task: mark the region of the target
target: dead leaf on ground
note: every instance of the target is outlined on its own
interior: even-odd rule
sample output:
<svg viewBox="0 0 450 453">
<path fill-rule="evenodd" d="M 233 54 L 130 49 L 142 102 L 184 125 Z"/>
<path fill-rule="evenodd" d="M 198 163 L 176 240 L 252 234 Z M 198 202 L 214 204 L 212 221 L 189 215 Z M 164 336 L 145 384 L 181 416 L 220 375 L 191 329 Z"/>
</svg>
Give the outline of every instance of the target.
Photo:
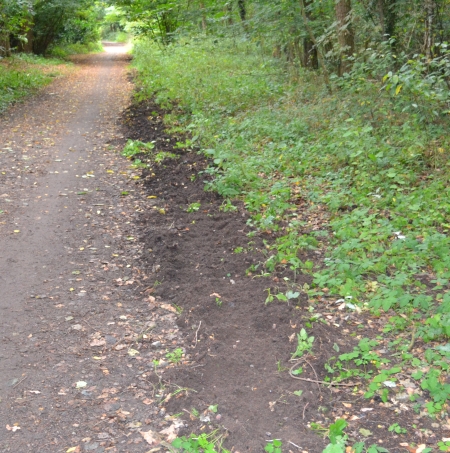
<svg viewBox="0 0 450 453">
<path fill-rule="evenodd" d="M 67 450 L 66 449 L 66 453 L 79 453 L 81 452 L 80 447 L 81 446 L 75 446 L 77 447 L 72 447 Z"/>
<path fill-rule="evenodd" d="M 177 438 L 179 429 L 183 426 L 183 422 L 179 421 L 175 421 L 170 427 L 164 429 L 159 433 L 165 436 L 167 441 L 170 442 Z"/>
<path fill-rule="evenodd" d="M 150 445 L 156 445 L 160 444 L 161 440 L 161 438 L 158 433 L 155 432 L 151 430 L 147 432 L 145 432 L 141 431 L 140 433 L 146 442 Z"/>
<path fill-rule="evenodd" d="M 175 308 L 172 305 L 168 304 L 161 304 L 161 306 L 160 307 L 164 309 L 172 312 L 175 313 L 177 312 Z"/>
</svg>

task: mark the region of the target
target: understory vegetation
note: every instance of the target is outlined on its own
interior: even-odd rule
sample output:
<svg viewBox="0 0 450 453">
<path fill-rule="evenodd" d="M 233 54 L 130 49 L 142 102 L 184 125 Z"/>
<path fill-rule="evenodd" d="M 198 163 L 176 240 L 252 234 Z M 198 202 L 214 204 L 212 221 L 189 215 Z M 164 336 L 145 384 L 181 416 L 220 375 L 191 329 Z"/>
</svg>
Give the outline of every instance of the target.
<svg viewBox="0 0 450 453">
<path fill-rule="evenodd" d="M 162 106 L 173 110 L 165 119 L 171 130 L 190 132 L 193 141 L 212 161 L 205 174 L 206 189 L 216 191 L 227 199 L 226 206 L 241 198 L 251 215 L 249 237 L 260 232 L 266 237 L 266 260 L 248 272 L 266 274 L 285 268 L 293 271 L 293 289 L 308 293 L 311 312 L 332 298 L 349 310 L 384 321 L 380 335 L 389 334 L 390 359 L 381 358 L 373 350 L 378 340 L 363 338 L 353 353 L 338 355 L 327 367 L 328 379 L 336 382 L 358 374 L 367 380 L 366 398 L 377 396 L 386 401 L 400 374 L 406 374 L 429 395 L 426 405 L 417 404 L 415 409 L 439 417 L 445 415 L 450 389 L 446 379 L 449 365 L 450 301 L 448 286 L 450 275 L 450 224 L 448 142 L 448 88 L 446 84 L 448 57 L 446 45 L 442 43 L 440 56 L 430 60 L 420 56 L 393 66 L 396 57 L 388 43 L 364 50 L 344 77 L 331 78 L 329 87 L 317 74 L 304 69 L 294 71 L 267 55 L 263 59 L 258 44 L 247 39 L 202 39 L 184 38 L 165 48 L 146 40 L 139 41 L 134 52 L 141 98 L 154 97 Z M 299 259 L 303 251 L 326 249 L 326 258 L 320 263 Z M 311 274 L 312 284 L 296 288 L 294 276 L 301 272 Z M 365 373 L 365 364 L 375 365 L 375 369 Z"/>
<path fill-rule="evenodd" d="M 14 102 L 37 90 L 41 87 L 49 83 L 52 79 L 60 74 L 58 66 L 63 61 L 56 59 L 46 59 L 39 57 L 28 55 L 15 56 L 0 62 L 0 113 L 4 112 L 7 107 Z"/>
</svg>

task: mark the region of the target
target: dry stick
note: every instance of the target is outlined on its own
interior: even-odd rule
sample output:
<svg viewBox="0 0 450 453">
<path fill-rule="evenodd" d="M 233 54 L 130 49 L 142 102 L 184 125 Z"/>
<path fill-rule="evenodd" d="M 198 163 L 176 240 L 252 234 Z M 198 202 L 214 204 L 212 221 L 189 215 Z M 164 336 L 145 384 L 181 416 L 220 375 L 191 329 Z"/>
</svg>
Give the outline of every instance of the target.
<svg viewBox="0 0 450 453">
<path fill-rule="evenodd" d="M 27 379 L 28 375 L 25 376 L 25 377 L 14 385 L 13 388 L 15 388 L 20 385 L 23 381 Z"/>
<path fill-rule="evenodd" d="M 310 362 L 308 360 L 304 359 L 303 359 L 311 368 L 312 369 L 314 374 L 316 378 L 316 380 L 319 380 L 318 376 L 314 368 Z M 321 395 L 321 389 L 319 384 L 316 385 L 318 385 L 319 392 Z"/>
<path fill-rule="evenodd" d="M 417 325 L 415 324 L 414 324 L 412 332 L 411 340 L 409 345 L 407 349 L 407 352 L 409 352 L 413 349 L 416 338 L 417 329 Z"/>
<path fill-rule="evenodd" d="M 300 447 L 294 443 L 290 441 L 287 442 L 299 449 L 301 449 L 301 447 Z"/>
<path fill-rule="evenodd" d="M 308 401 L 304 407 L 303 411 L 302 418 L 305 419 L 305 413 L 306 409 L 309 404 L 309 403 Z"/>
<path fill-rule="evenodd" d="M 289 371 L 289 375 L 294 379 L 300 380 L 308 382 L 321 384 L 331 386 L 342 386 L 349 387 L 357 385 L 354 383 L 350 383 L 346 384 L 344 383 L 328 382 L 319 380 L 315 380 L 307 378 L 298 377 L 292 374 L 292 370 L 297 366 L 298 366 L 298 362 L 291 367 Z"/>
<path fill-rule="evenodd" d="M 195 335 L 195 344 L 193 348 L 195 349 L 198 341 L 198 333 L 201 326 L 202 321 L 200 321 L 200 322 Z"/>
<path fill-rule="evenodd" d="M 111 350 L 112 350 L 125 338 L 125 334 L 123 334 L 119 340 L 109 349 Z M 102 351 L 108 350 L 108 348 L 104 348 L 104 350 Z"/>
<path fill-rule="evenodd" d="M 100 329 L 96 329 L 91 325 L 90 324 L 87 320 L 83 319 L 81 320 L 86 323 L 89 327 L 95 331 L 99 330 Z"/>
<path fill-rule="evenodd" d="M 326 86 L 331 95 L 332 91 L 328 71 L 325 65 L 325 60 L 321 49 L 320 48 L 312 30 L 309 24 L 309 20 L 307 16 L 305 7 L 304 0 L 299 0 L 302 15 L 305 27 L 309 35 L 312 42 L 316 48 L 319 60 L 321 64 L 325 81 Z"/>
</svg>

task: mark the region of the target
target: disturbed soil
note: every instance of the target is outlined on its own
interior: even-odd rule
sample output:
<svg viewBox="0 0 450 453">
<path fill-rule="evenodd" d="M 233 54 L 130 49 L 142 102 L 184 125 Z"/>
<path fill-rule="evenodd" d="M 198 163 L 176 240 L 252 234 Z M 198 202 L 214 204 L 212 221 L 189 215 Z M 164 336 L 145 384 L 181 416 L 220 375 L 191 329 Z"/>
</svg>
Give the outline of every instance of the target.
<svg viewBox="0 0 450 453">
<path fill-rule="evenodd" d="M 309 302 L 304 294 L 294 301 L 265 303 L 268 289 L 285 288 L 284 273 L 262 276 L 258 264 L 264 260 L 264 234 L 248 238 L 247 213 L 239 204 L 231 211 L 215 193 L 204 191 L 206 161 L 203 156 L 178 144 L 186 138 L 167 133 L 163 121 L 164 111 L 150 101 L 134 104 L 127 66 L 129 58 L 120 47 L 108 46 L 105 54 L 77 57 L 75 70 L 54 82 L 37 96 L 12 108 L 0 120 L 0 452 L 97 452 L 138 453 L 165 451 L 176 436 L 215 431 L 232 451 L 262 452 L 269 440 L 282 439 L 283 451 L 321 453 L 328 441 L 311 429 L 311 421 L 326 427 L 338 417 L 347 418 L 349 437 L 388 448 L 392 452 L 408 451 L 404 444 L 434 445 L 442 436 L 442 427 L 401 400 L 365 400 L 358 379 L 339 386 L 323 385 L 325 362 L 339 351 L 350 351 L 361 337 L 380 335 L 380 325 L 353 312 L 341 311 L 325 297 L 315 309 L 321 321 L 312 323 Z M 309 323 L 308 334 L 315 337 L 314 353 L 301 362 L 303 380 L 293 379 L 289 370 L 299 331 Z M 151 155 L 138 156 L 150 166 L 143 169 L 119 155 L 128 138 L 156 144 Z M 408 429 L 407 436 L 387 432 L 393 422 Z M 310 252 L 299 258 L 321 262 L 321 252 Z M 296 285 L 308 284 L 309 276 L 297 276 Z M 172 153 L 161 161 L 154 158 L 161 152 Z"/>
</svg>

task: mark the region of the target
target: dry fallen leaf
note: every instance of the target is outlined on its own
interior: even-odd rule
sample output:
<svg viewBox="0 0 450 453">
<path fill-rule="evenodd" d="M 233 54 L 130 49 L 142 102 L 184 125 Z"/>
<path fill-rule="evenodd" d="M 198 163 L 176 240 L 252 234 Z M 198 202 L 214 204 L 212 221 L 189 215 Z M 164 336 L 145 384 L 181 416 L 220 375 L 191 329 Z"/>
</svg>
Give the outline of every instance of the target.
<svg viewBox="0 0 450 453">
<path fill-rule="evenodd" d="M 90 344 L 91 347 L 99 347 L 104 346 L 106 345 L 106 341 L 103 339 L 94 339 Z"/>
<path fill-rule="evenodd" d="M 165 430 L 160 431 L 160 434 L 166 436 L 166 441 L 171 442 L 177 437 L 179 429 L 183 426 L 183 422 L 177 421 L 176 421 L 170 427 L 163 429 Z"/>
<path fill-rule="evenodd" d="M 162 308 L 169 311 L 176 313 L 176 310 L 172 305 L 168 304 L 161 304 L 161 308 Z"/>
<path fill-rule="evenodd" d="M 81 446 L 75 446 L 77 447 L 72 447 L 67 450 L 66 453 L 79 453 L 81 452 L 80 447 Z"/>
<path fill-rule="evenodd" d="M 147 432 L 145 432 L 141 431 L 140 433 L 146 442 L 150 445 L 157 445 L 161 442 L 161 438 L 158 433 L 155 432 L 151 430 Z"/>
</svg>

